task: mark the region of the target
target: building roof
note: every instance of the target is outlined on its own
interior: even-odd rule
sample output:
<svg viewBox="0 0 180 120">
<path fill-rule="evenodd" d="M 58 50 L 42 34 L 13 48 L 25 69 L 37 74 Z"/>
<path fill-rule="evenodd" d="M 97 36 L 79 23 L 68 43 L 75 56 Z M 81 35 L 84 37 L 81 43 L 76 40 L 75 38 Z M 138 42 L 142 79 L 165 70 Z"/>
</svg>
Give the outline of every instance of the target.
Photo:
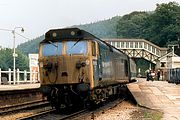
<svg viewBox="0 0 180 120">
<path fill-rule="evenodd" d="M 170 52 L 159 58 L 159 60 L 167 59 L 165 58 L 169 57 L 173 57 L 173 52 Z M 178 56 L 178 55 L 174 53 L 174 57 L 179 57 L 180 57 L 180 56 Z"/>
</svg>

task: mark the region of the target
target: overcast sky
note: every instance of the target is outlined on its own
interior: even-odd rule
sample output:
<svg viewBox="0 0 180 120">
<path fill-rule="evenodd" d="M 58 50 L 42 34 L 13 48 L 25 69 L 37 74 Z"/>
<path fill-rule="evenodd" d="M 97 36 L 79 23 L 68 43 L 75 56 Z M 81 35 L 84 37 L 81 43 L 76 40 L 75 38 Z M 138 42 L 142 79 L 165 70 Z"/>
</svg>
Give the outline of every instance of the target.
<svg viewBox="0 0 180 120">
<path fill-rule="evenodd" d="M 16 32 L 20 33 L 26 37 L 32 39 L 42 35 L 47 31 L 52 28 L 61 28 L 73 25 L 83 24 L 93 22 L 110 18 L 117 15 L 122 16 L 133 11 L 150 11 L 155 10 L 157 3 L 167 3 L 171 1 L 171 0 L 0 0 L 0 29 L 8 29 L 12 30 L 16 27 L 22 27 L 25 29 L 25 33 L 21 33 L 21 29 L 16 29 Z M 13 48 L 13 36 L 11 32 L 0 30 L 0 46 Z M 28 40 L 16 35 L 16 45 L 17 45 Z M 179 0 L 173 0 L 179 3 Z"/>
</svg>

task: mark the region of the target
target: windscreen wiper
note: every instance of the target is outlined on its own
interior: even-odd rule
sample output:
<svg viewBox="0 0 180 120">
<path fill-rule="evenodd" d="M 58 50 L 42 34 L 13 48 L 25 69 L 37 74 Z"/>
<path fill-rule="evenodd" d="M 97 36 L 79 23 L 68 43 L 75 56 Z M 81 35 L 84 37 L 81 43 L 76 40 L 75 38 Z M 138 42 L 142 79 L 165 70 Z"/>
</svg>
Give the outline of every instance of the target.
<svg viewBox="0 0 180 120">
<path fill-rule="evenodd" d="M 82 40 L 83 39 L 78 39 L 71 48 L 73 48 L 76 44 Z"/>
<path fill-rule="evenodd" d="M 58 47 L 58 45 L 57 45 L 51 41 L 49 41 L 47 42 L 53 45 L 53 46 Z"/>
</svg>

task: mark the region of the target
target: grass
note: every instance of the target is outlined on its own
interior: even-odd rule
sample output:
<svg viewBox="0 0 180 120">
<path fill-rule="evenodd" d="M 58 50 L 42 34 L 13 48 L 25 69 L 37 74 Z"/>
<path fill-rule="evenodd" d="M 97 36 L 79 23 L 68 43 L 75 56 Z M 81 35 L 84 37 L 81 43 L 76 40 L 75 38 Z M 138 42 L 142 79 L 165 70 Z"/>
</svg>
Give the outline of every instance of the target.
<svg viewBox="0 0 180 120">
<path fill-rule="evenodd" d="M 132 120 L 161 120 L 163 117 L 163 112 L 162 112 L 158 110 L 154 110 L 141 107 L 138 107 L 138 110 L 133 112 L 131 115 L 133 116 L 131 116 Z"/>
<path fill-rule="evenodd" d="M 152 111 L 154 112 L 145 111 L 144 114 L 144 118 L 147 118 L 151 120 L 161 120 L 162 116 L 162 113 L 160 112 Z"/>
</svg>

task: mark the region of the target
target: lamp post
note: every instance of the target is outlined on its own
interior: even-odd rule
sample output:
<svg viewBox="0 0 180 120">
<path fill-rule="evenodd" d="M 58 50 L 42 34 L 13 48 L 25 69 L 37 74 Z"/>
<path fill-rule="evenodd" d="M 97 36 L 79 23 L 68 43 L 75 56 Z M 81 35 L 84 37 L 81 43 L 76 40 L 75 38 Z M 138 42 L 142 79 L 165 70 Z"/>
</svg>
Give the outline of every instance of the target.
<svg viewBox="0 0 180 120">
<path fill-rule="evenodd" d="M 171 68 L 174 68 L 174 61 L 173 57 L 175 57 L 175 52 L 174 51 L 175 47 L 178 47 L 179 49 L 179 44 L 174 44 L 172 45 L 168 45 L 169 48 L 172 47 L 172 51 L 171 64 Z"/>
<path fill-rule="evenodd" d="M 21 32 L 25 32 L 24 31 L 23 27 L 16 27 L 12 30 L 13 38 L 13 82 L 15 85 L 16 79 L 16 58 L 17 56 L 15 48 L 15 33 L 16 35 L 15 31 L 16 29 L 21 28 Z"/>
</svg>

